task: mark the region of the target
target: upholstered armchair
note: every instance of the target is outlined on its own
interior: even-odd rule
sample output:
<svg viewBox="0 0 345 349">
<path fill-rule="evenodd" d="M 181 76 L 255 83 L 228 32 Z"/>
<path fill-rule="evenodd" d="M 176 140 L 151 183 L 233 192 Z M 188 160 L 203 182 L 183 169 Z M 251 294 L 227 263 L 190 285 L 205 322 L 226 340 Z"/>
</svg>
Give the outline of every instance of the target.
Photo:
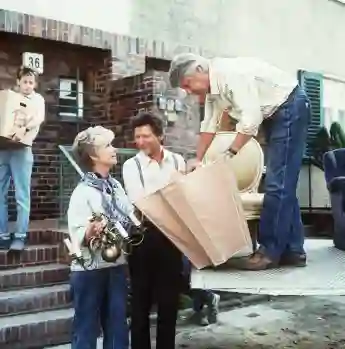
<svg viewBox="0 0 345 349">
<path fill-rule="evenodd" d="M 247 220 L 251 220 L 259 218 L 261 212 L 263 201 L 263 193 L 259 193 L 258 190 L 264 171 L 264 156 L 263 151 L 259 143 L 253 138 L 240 150 L 240 151 L 236 156 L 232 158 L 234 174 L 236 178 L 240 195 Z M 230 145 L 235 138 L 237 132 L 218 132 L 204 158 L 204 163 L 209 163 L 216 160 Z"/>
<path fill-rule="evenodd" d="M 325 152 L 323 159 L 326 183 L 330 194 L 330 198 L 334 223 L 334 243 L 335 247 L 341 250 L 345 250 L 345 148 Z"/>
</svg>

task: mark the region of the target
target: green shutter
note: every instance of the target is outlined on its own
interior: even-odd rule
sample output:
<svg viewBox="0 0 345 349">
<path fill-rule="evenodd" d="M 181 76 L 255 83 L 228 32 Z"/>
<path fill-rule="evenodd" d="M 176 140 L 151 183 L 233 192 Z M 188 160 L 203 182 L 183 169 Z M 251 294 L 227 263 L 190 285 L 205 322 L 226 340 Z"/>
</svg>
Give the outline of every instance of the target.
<svg viewBox="0 0 345 349">
<path fill-rule="evenodd" d="M 305 153 L 306 158 L 312 157 L 313 153 L 311 147 L 314 140 L 318 131 L 323 125 L 323 108 L 322 104 L 323 96 L 323 78 L 322 74 L 314 73 L 300 70 L 298 73 L 298 77 L 300 85 L 305 91 L 307 94 L 311 104 L 311 118 L 308 129 L 307 139 Z"/>
</svg>

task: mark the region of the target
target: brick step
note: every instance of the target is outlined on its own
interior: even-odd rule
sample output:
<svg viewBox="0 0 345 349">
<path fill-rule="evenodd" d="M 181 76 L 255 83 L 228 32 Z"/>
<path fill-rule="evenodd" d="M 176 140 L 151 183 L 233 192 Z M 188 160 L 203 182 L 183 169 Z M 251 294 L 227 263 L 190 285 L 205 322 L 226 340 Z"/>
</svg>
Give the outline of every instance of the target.
<svg viewBox="0 0 345 349">
<path fill-rule="evenodd" d="M 59 245 L 58 244 L 54 245 L 28 245 L 25 250 L 20 253 L 11 251 L 3 250 L 0 251 L 0 269 L 3 269 L 29 265 L 37 265 L 49 263 L 53 262 L 57 262 L 59 254 Z"/>
<path fill-rule="evenodd" d="M 11 316 L 26 313 L 65 308 L 71 305 L 70 298 L 70 288 L 68 284 L 59 285 L 35 288 L 18 290 L 11 290 L 0 292 L 0 317 L 11 315 Z"/>
<path fill-rule="evenodd" d="M 62 231 L 42 230 L 30 230 L 28 233 L 28 244 L 32 245 L 45 244 L 55 244 L 63 241 L 65 233 Z"/>
<path fill-rule="evenodd" d="M 69 265 L 51 263 L 51 264 L 25 267 L 21 267 L 13 269 L 9 269 L 0 271 L 0 291 L 3 291 L 11 289 L 17 289 L 29 287 L 34 287 L 46 285 L 55 284 L 68 281 L 70 270 Z"/>
<path fill-rule="evenodd" d="M 58 310 L 53 310 L 40 312 L 32 314 L 18 315 L 0 318 L 0 349 L 43 349 L 45 346 L 62 344 L 70 342 L 71 324 L 73 316 L 73 309 L 60 309 Z"/>
</svg>

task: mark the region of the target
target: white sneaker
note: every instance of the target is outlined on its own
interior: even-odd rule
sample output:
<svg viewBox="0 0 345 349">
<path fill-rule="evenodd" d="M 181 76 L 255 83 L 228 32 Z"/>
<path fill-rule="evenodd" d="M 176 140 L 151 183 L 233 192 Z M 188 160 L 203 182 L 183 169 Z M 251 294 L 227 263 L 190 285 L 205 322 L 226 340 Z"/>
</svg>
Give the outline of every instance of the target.
<svg viewBox="0 0 345 349">
<path fill-rule="evenodd" d="M 220 301 L 220 297 L 218 294 L 212 293 L 212 297 L 207 305 L 207 310 L 208 320 L 210 324 L 214 324 L 218 322 L 219 305 Z"/>
</svg>

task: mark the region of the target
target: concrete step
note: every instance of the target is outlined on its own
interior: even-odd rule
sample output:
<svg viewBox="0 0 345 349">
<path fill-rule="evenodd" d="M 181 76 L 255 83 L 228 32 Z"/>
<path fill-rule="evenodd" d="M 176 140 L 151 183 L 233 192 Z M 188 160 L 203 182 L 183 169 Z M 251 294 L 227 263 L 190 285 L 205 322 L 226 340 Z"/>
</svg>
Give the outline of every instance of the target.
<svg viewBox="0 0 345 349">
<path fill-rule="evenodd" d="M 9 269 L 0 271 L 0 291 L 3 291 L 11 289 L 18 289 L 28 287 L 35 287 L 39 286 L 59 283 L 67 281 L 69 277 L 70 269 L 68 265 L 53 263 L 51 264 L 41 265 L 35 266 L 21 267 L 13 269 Z"/>
<path fill-rule="evenodd" d="M 18 290 L 12 290 L 0 292 L 0 317 L 11 315 L 11 316 L 25 313 L 42 311 L 68 307 L 71 304 L 70 299 L 70 288 L 69 284 L 62 284 L 60 285 L 50 286 Z"/>
<path fill-rule="evenodd" d="M 49 263 L 53 262 L 57 262 L 59 254 L 59 250 L 60 246 L 58 244 L 52 245 L 28 245 L 21 253 L 4 250 L 0 250 L 0 269 L 4 269 L 12 267 L 16 267 L 28 265 L 37 265 Z"/>
<path fill-rule="evenodd" d="M 58 345 L 70 342 L 71 324 L 73 316 L 73 309 L 63 309 L 61 310 L 55 310 L 40 312 L 33 314 L 11 316 L 0 318 L 0 349 L 40 349 L 50 345 Z"/>
</svg>

